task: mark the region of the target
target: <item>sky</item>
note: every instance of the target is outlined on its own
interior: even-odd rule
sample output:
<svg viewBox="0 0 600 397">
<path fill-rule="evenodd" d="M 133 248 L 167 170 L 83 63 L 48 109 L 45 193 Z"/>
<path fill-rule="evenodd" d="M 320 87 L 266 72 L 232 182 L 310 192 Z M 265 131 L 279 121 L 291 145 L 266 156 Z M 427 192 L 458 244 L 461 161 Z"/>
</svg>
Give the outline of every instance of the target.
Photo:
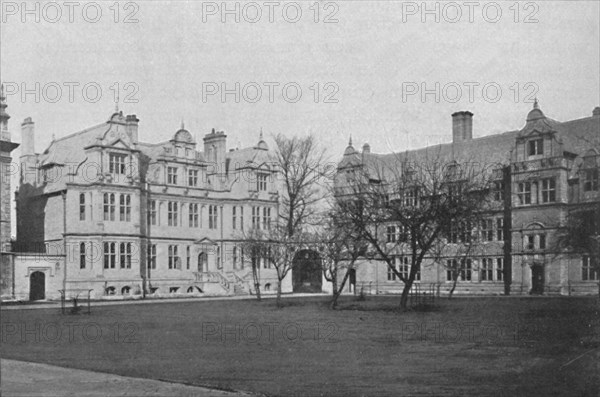
<svg viewBox="0 0 600 397">
<path fill-rule="evenodd" d="M 451 140 L 451 113 L 464 109 L 474 113 L 474 137 L 522 128 L 535 96 L 546 115 L 561 121 L 589 116 L 600 103 L 600 10 L 599 1 L 473 2 L 471 9 L 460 2 L 347 1 L 249 2 L 153 1 L 119 2 L 110 1 L 80 2 L 73 8 L 60 1 L 49 7 L 39 2 L 2 2 L 2 22 L 0 26 L 0 79 L 5 82 L 13 141 L 20 141 L 20 124 L 25 117 L 32 117 L 36 124 L 36 151 L 43 151 L 54 136 L 58 138 L 106 121 L 115 108 L 115 93 L 119 92 L 119 107 L 125 114 L 136 114 L 140 120 L 140 140 L 154 142 L 169 140 L 182 123 L 199 140 L 213 128 L 227 132 L 229 148 L 256 144 L 261 128 L 267 138 L 278 133 L 289 135 L 315 134 L 334 162 L 341 156 L 351 134 L 356 148 L 368 141 L 373 152 L 399 151 Z M 235 92 L 238 83 L 239 103 L 233 93 L 221 95 L 223 89 Z"/>
</svg>

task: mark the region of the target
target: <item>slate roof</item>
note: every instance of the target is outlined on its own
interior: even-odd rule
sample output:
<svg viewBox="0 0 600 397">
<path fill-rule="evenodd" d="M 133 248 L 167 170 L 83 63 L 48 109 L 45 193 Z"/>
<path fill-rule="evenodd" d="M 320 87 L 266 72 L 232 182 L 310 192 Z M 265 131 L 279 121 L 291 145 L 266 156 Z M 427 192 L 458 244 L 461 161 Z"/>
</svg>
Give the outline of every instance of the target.
<svg viewBox="0 0 600 397">
<path fill-rule="evenodd" d="M 600 151 L 600 117 L 595 116 L 564 122 L 560 122 L 546 117 L 540 109 L 534 108 L 528 115 L 526 125 L 519 130 L 475 138 L 470 140 L 435 145 L 408 151 L 384 154 L 366 153 L 361 153 L 355 150 L 351 144 L 346 149 L 343 158 L 338 165 L 339 170 L 364 164 L 370 169 L 383 170 L 384 178 L 386 173 L 385 168 L 389 167 L 395 169 L 403 162 L 436 162 L 447 165 L 453 161 L 460 163 L 469 162 L 480 162 L 487 165 L 497 164 L 506 165 L 510 163 L 517 138 L 523 138 L 534 132 L 556 132 L 556 137 L 563 145 L 563 150 L 582 156 L 593 146 Z"/>
</svg>

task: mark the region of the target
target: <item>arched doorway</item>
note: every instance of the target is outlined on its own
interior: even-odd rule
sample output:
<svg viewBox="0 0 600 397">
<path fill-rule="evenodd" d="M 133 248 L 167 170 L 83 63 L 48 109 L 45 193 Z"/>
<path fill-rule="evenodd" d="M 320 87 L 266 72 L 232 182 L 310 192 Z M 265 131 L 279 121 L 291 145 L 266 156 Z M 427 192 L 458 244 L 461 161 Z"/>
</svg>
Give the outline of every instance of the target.
<svg viewBox="0 0 600 397">
<path fill-rule="evenodd" d="M 45 273 L 38 271 L 31 273 L 30 278 L 30 295 L 29 300 L 32 301 L 45 299 Z"/>
<path fill-rule="evenodd" d="M 295 256 L 293 262 L 292 276 L 293 292 L 316 293 L 322 292 L 322 275 L 321 258 L 317 252 L 310 250 L 300 250 Z"/>
<path fill-rule="evenodd" d="M 197 263 L 198 272 L 207 272 L 208 270 L 208 257 L 206 253 L 205 252 L 201 252 L 198 256 L 198 265 Z"/>
</svg>

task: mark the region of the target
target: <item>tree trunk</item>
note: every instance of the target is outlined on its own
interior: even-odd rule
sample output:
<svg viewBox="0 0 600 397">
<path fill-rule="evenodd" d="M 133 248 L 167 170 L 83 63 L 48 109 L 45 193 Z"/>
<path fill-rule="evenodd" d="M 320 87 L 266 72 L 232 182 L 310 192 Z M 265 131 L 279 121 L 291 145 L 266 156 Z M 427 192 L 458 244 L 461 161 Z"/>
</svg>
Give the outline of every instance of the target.
<svg viewBox="0 0 600 397">
<path fill-rule="evenodd" d="M 401 309 L 406 310 L 407 308 L 408 296 L 414 280 L 409 279 L 405 284 L 401 297 L 400 305 Z"/>
<path fill-rule="evenodd" d="M 457 284 L 458 276 L 456 276 L 453 281 L 452 287 L 449 293 L 448 299 L 451 299 L 455 290 Z"/>
<path fill-rule="evenodd" d="M 337 290 L 337 269 L 336 269 L 332 272 L 331 279 L 332 277 L 331 283 L 332 281 L 332 292 L 334 297 L 335 297 Z"/>
<path fill-rule="evenodd" d="M 341 294 L 349 276 L 350 272 L 350 268 L 348 268 L 339 288 L 340 289 L 334 289 L 333 293 L 334 293 L 330 306 L 331 309 L 335 309 L 337 307 L 337 303 L 338 299 Z"/>
<path fill-rule="evenodd" d="M 257 270 L 256 266 L 253 266 L 252 269 L 253 278 L 257 300 L 261 301 L 260 286 L 260 282 L 258 277 Z"/>
<path fill-rule="evenodd" d="M 281 287 L 282 282 L 283 281 L 279 280 L 277 286 L 277 294 L 276 303 L 278 308 L 280 308 L 282 307 L 281 303 L 282 285 Z"/>
</svg>

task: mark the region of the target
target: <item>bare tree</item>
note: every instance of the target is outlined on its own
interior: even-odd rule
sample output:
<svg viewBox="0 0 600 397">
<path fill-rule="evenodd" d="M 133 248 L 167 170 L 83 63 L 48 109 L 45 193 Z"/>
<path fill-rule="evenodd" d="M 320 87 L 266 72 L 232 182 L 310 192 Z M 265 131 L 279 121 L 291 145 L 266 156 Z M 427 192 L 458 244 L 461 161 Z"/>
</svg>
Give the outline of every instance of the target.
<svg viewBox="0 0 600 397">
<path fill-rule="evenodd" d="M 293 236 L 288 236 L 286 228 L 273 225 L 268 229 L 264 230 L 254 229 L 250 230 L 246 236 L 243 244 L 245 255 L 248 255 L 251 262 L 257 296 L 260 294 L 260 284 L 258 275 L 258 271 L 261 261 L 266 267 L 275 269 L 277 278 L 277 307 L 281 307 L 282 282 L 293 267 L 293 260 L 296 253 L 303 243 L 301 234 L 297 233 Z"/>
<path fill-rule="evenodd" d="M 259 241 L 262 236 L 258 235 L 254 229 L 253 229 L 244 235 L 241 246 L 242 257 L 242 261 L 247 261 L 251 263 L 251 269 L 255 294 L 259 302 L 261 300 L 259 268 L 260 262 L 256 259 L 260 257 L 260 249 L 261 247 Z"/>
<path fill-rule="evenodd" d="M 324 277 L 326 280 L 332 283 L 332 300 L 330 305 L 332 309 L 336 308 L 338 299 L 344 288 L 358 258 L 366 256 L 367 249 L 367 245 L 360 235 L 360 231 L 355 229 L 352 224 L 348 224 L 344 222 L 344 217 L 339 214 L 339 207 L 333 206 L 333 207 L 323 220 L 323 226 L 315 236 L 316 244 L 321 255 L 321 264 Z M 338 280 L 343 273 L 341 281 Z"/>
<path fill-rule="evenodd" d="M 468 227 L 470 225 L 460 225 L 466 229 L 456 231 L 460 236 L 460 243 L 454 239 L 455 237 L 454 232 L 445 238 L 438 239 L 432 248 L 434 261 L 444 268 L 451 279 L 452 283 L 449 293 L 448 298 L 451 299 L 455 290 L 459 280 L 466 281 L 470 281 L 473 272 L 477 270 L 474 266 L 474 262 L 472 259 L 476 246 L 476 238 Z"/>
<path fill-rule="evenodd" d="M 379 260 L 385 262 L 387 266 L 404 284 L 400 305 L 406 309 L 409 292 L 426 255 L 430 254 L 437 240 L 444 236 L 451 227 L 463 223 L 474 223 L 480 211 L 484 209 L 489 199 L 492 170 L 498 167 L 472 162 L 458 163 L 454 161 L 445 163 L 438 160 L 424 159 L 420 162 L 411 161 L 403 155 L 397 155 L 393 159 L 369 158 L 339 177 L 342 181 L 337 181 L 336 197 L 346 221 L 362 232 L 361 236 L 367 241 Z M 408 274 L 398 271 L 395 266 L 395 257 L 402 252 L 410 254 L 410 270 Z"/>
<path fill-rule="evenodd" d="M 313 221 L 318 212 L 317 204 L 324 198 L 327 190 L 323 188 L 324 179 L 330 171 L 325 161 L 325 151 L 318 148 L 315 138 L 311 135 L 304 137 L 294 137 L 290 138 L 282 134 L 278 134 L 275 138 L 274 162 L 277 164 L 282 181 L 282 194 L 279 215 L 285 226 L 286 233 L 290 236 L 302 230 L 305 225 Z"/>
</svg>

